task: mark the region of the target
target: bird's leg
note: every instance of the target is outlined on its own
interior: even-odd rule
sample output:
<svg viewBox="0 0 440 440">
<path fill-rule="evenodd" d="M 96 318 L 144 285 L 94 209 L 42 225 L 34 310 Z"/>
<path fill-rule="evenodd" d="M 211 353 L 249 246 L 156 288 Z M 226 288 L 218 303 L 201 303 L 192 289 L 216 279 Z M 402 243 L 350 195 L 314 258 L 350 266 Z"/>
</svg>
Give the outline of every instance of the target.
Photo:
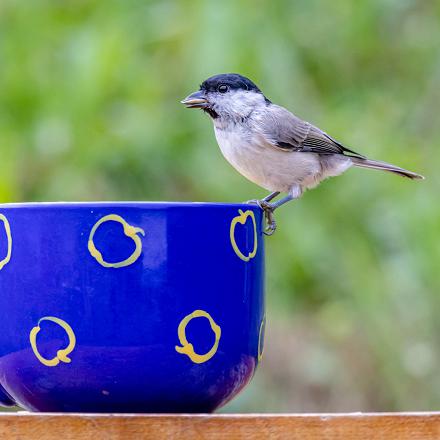
<svg viewBox="0 0 440 440">
<path fill-rule="evenodd" d="M 246 203 L 253 203 L 258 205 L 264 212 L 267 225 L 266 229 L 264 233 L 267 235 L 272 235 L 275 231 L 276 227 L 276 223 L 273 214 L 272 206 L 269 202 L 278 196 L 281 192 L 276 191 L 269 194 L 261 200 L 257 199 L 250 200 Z"/>
<path fill-rule="evenodd" d="M 300 196 L 302 191 L 299 186 L 296 192 L 288 195 L 275 202 L 271 203 L 270 202 L 281 193 L 279 192 L 274 192 L 270 194 L 264 198 L 260 200 L 252 200 L 247 203 L 256 203 L 264 212 L 265 218 L 267 225 L 265 229 L 264 234 L 270 236 L 275 232 L 277 225 L 273 214 L 276 209 L 288 202 Z"/>
<path fill-rule="evenodd" d="M 261 199 L 256 199 L 248 200 L 246 203 L 259 205 L 260 202 L 269 202 L 278 196 L 281 193 L 276 191 L 269 194 L 267 196 L 260 200 Z"/>
<path fill-rule="evenodd" d="M 272 211 L 273 211 L 283 205 L 294 199 L 293 195 L 290 194 L 275 202 L 270 204 Z"/>
<path fill-rule="evenodd" d="M 265 229 L 264 234 L 268 236 L 272 235 L 275 231 L 277 226 L 274 216 L 274 211 L 281 206 L 295 198 L 291 195 L 287 195 L 278 201 L 273 203 L 266 202 L 263 198 L 258 204 L 264 212 L 267 225 Z"/>
<path fill-rule="evenodd" d="M 269 202 L 275 198 L 281 193 L 277 191 L 276 191 L 274 192 L 273 192 L 268 195 L 262 199 L 262 201 L 267 202 Z"/>
</svg>

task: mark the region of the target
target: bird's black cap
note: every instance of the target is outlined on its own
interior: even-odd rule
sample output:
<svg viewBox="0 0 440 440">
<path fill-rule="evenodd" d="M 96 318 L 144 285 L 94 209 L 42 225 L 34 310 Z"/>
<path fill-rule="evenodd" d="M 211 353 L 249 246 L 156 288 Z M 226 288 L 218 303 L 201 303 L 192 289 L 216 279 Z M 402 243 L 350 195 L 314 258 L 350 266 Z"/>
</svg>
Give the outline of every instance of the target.
<svg viewBox="0 0 440 440">
<path fill-rule="evenodd" d="M 232 90 L 245 90 L 257 92 L 261 93 L 261 90 L 249 79 L 239 74 L 233 73 L 229 73 L 227 74 L 219 74 L 211 77 L 206 80 L 201 84 L 200 89 L 208 92 L 212 92 L 217 91 L 219 85 L 227 85 Z"/>
</svg>

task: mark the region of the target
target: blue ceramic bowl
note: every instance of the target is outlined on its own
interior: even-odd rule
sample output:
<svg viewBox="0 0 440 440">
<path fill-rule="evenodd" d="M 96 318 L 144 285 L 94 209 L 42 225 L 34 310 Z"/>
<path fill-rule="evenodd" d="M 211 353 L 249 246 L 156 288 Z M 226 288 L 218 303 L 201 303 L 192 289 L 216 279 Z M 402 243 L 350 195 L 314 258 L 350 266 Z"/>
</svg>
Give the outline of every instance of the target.
<svg viewBox="0 0 440 440">
<path fill-rule="evenodd" d="M 262 353 L 264 332 L 264 251 L 261 210 L 249 205 L 182 203 L 119 203 L 60 203 L 0 205 L 0 403 L 37 411 L 123 412 L 210 412 L 224 404 L 236 395 L 251 379 Z"/>
</svg>

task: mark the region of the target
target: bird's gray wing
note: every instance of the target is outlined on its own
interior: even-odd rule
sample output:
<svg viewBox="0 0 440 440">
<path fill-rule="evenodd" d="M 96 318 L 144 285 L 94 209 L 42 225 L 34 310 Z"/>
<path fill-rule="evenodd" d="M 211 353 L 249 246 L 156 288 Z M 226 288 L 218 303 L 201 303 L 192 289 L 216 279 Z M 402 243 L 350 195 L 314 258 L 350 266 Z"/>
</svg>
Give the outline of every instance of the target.
<svg viewBox="0 0 440 440">
<path fill-rule="evenodd" d="M 271 110 L 261 120 L 261 127 L 266 138 L 275 147 L 285 151 L 308 152 L 319 154 L 336 154 L 349 155 L 361 158 L 365 157 L 347 148 L 318 128 L 307 122 L 300 119 L 284 108 L 271 104 Z"/>
</svg>

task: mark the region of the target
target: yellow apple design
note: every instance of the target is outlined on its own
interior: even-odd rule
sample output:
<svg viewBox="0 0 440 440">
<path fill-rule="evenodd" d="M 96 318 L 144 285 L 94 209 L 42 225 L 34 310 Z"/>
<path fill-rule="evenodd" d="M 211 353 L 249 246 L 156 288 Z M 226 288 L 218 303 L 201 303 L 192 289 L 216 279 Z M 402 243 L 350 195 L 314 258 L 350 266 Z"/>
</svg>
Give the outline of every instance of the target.
<svg viewBox="0 0 440 440">
<path fill-rule="evenodd" d="M 194 363 L 199 364 L 203 363 L 212 358 L 217 351 L 219 342 L 221 335 L 221 329 L 215 322 L 208 312 L 201 310 L 196 310 L 183 318 L 178 327 L 178 336 L 181 346 L 175 346 L 175 348 L 178 353 L 187 355 Z M 196 353 L 192 344 L 187 341 L 186 334 L 186 327 L 191 320 L 200 317 L 204 317 L 208 319 L 212 330 L 215 335 L 215 341 L 212 347 L 207 353 L 201 355 Z"/>
<path fill-rule="evenodd" d="M 230 238 L 231 244 L 237 256 L 244 261 L 247 262 L 251 259 L 254 258 L 257 252 L 258 243 L 257 238 L 257 229 L 255 217 L 253 211 L 249 210 L 245 211 L 238 209 L 239 215 L 233 218 L 231 222 L 230 229 Z M 254 233 L 254 245 L 253 250 L 246 255 L 240 250 L 236 242 L 235 237 L 235 229 L 238 224 L 245 225 L 248 218 L 252 218 L 251 219 L 253 223 Z"/>
<path fill-rule="evenodd" d="M 12 238 L 10 226 L 8 219 L 2 214 L 0 214 L 0 219 L 3 223 L 7 239 L 8 244 L 7 249 L 7 253 L 5 257 L 1 260 L 0 261 L 0 270 L 9 262 L 11 258 L 12 248 Z"/>
<path fill-rule="evenodd" d="M 69 324 L 62 319 L 50 316 L 47 316 L 40 319 L 36 327 L 33 327 L 30 333 L 30 340 L 31 346 L 35 355 L 40 362 L 44 365 L 50 367 L 56 366 L 61 362 L 66 363 L 70 363 L 71 359 L 67 356 L 72 352 L 75 347 L 76 343 L 76 338 L 74 333 L 72 329 Z M 44 320 L 53 322 L 57 324 L 64 329 L 67 334 L 69 339 L 69 343 L 67 347 L 63 349 L 58 350 L 56 356 L 51 359 L 47 359 L 42 356 L 39 352 L 37 346 L 37 334 L 41 331 L 40 324 Z"/>
<path fill-rule="evenodd" d="M 142 251 L 142 243 L 138 233 L 145 236 L 144 230 L 138 227 L 130 226 L 121 216 L 114 214 L 110 214 L 103 217 L 95 223 L 90 233 L 88 244 L 88 249 L 90 253 L 98 262 L 101 266 L 108 268 L 119 268 L 131 265 L 132 264 L 137 261 Z M 125 235 L 131 238 L 135 242 L 136 247 L 133 253 L 127 259 L 114 263 L 110 263 L 104 260 L 100 251 L 95 246 L 94 241 L 94 236 L 99 226 L 108 221 L 114 221 L 122 224 Z"/>
<path fill-rule="evenodd" d="M 261 322 L 259 331 L 258 348 L 258 361 L 261 361 L 263 354 L 264 349 L 263 342 L 263 336 L 264 332 L 263 329 L 265 329 L 266 323 L 266 316 L 264 316 Z"/>
</svg>

